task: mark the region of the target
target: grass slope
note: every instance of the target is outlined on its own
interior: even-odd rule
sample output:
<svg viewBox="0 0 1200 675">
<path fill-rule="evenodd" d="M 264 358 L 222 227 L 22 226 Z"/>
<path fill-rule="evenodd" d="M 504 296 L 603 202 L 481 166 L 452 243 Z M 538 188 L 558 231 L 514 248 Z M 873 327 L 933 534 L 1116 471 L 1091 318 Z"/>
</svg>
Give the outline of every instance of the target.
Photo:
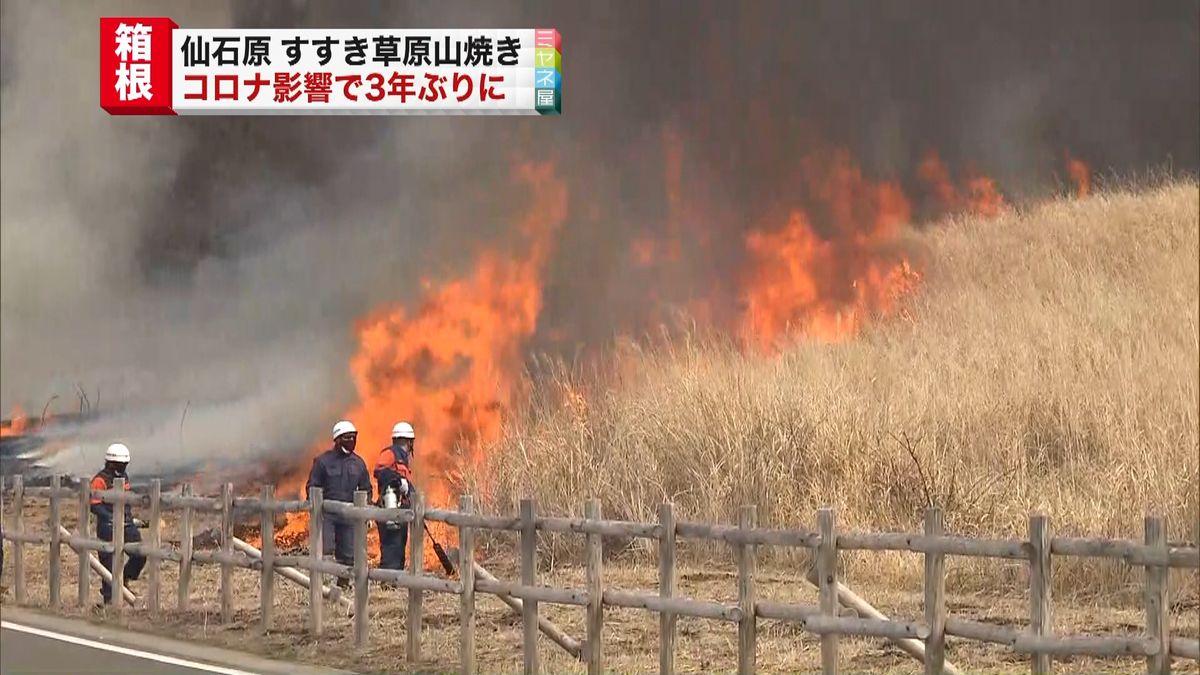
<svg viewBox="0 0 1200 675">
<path fill-rule="evenodd" d="M 658 347 L 625 345 L 607 366 L 585 372 L 560 367 L 508 429 L 473 479 L 487 486 L 494 510 L 515 513 L 517 495 L 534 495 L 544 513 L 579 513 L 587 495 L 602 497 L 606 517 L 653 521 L 660 500 L 674 500 L 680 518 L 734 523 L 739 504 L 757 504 L 760 524 L 813 527 L 816 507 L 836 506 L 840 527 L 858 530 L 917 530 L 926 503 L 943 505 L 948 529 L 961 534 L 1021 537 L 1032 510 L 1051 514 L 1056 533 L 1140 539 L 1146 512 L 1167 515 L 1171 541 L 1198 541 L 1200 498 L 1197 377 L 1200 372 L 1198 240 L 1198 184 L 1182 181 L 1150 188 L 1114 190 L 1082 200 L 1062 199 L 1012 211 L 997 218 L 956 217 L 910 235 L 925 264 L 924 284 L 900 314 L 877 322 L 858 338 L 839 344 L 790 344 L 777 356 L 750 355 L 718 338 L 691 335 Z M 1056 568 L 1056 583 L 1068 590 L 1113 592 L 1139 580 L 1140 575 L 1104 562 L 1066 561 Z M 852 571 L 917 578 L 919 557 L 850 556 Z M 1016 581 L 983 565 L 965 584 L 985 589 Z M 570 554 L 579 537 L 559 540 Z"/>
</svg>

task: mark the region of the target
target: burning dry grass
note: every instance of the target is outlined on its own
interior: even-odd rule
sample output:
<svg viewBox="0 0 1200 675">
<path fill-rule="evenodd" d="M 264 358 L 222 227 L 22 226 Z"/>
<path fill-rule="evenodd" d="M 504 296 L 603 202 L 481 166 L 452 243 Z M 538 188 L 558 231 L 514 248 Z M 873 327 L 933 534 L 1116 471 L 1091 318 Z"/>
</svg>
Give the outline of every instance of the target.
<svg viewBox="0 0 1200 675">
<path fill-rule="evenodd" d="M 672 499 L 681 518 L 734 523 L 738 504 L 757 504 L 761 524 L 814 527 L 814 510 L 825 503 L 837 508 L 840 527 L 859 530 L 917 530 L 926 504 L 942 504 L 950 531 L 973 535 L 1022 537 L 1030 511 L 1045 511 L 1061 534 L 1140 538 L 1145 512 L 1167 515 L 1171 541 L 1200 540 L 1198 405 L 1198 186 L 1194 180 L 1141 189 L 1117 190 L 1005 211 L 995 218 L 957 216 L 911 236 L 926 262 L 922 290 L 907 299 L 903 311 L 869 326 L 855 339 L 833 344 L 797 343 L 784 346 L 778 356 L 750 355 L 727 341 L 694 334 L 654 347 L 625 345 L 606 370 L 557 369 L 523 413 L 515 417 L 479 472 L 492 488 L 491 509 L 511 513 L 519 496 L 534 495 L 545 512 L 579 513 L 587 496 L 601 496 L 607 518 L 654 520 L 658 503 Z M 1121 565 L 1056 560 L 1055 581 L 1064 591 L 1136 599 L 1140 575 Z M 919 557 L 849 556 L 852 574 L 908 588 L 920 579 Z M 958 583 L 974 591 L 1012 591 L 1016 574 L 960 563 Z M 1198 576 L 1191 574 L 1174 586 L 1195 602 Z M 580 538 L 566 537 L 556 553 L 574 555 Z M 721 549 L 698 549 L 700 559 Z"/>
</svg>

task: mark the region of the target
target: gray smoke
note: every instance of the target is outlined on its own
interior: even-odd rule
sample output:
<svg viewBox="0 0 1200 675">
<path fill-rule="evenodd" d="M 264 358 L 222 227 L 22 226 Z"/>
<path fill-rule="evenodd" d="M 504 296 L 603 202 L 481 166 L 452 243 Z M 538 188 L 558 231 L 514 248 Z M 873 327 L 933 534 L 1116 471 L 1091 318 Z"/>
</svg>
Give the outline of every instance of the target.
<svg viewBox="0 0 1200 675">
<path fill-rule="evenodd" d="M 1188 173 L 1200 169 L 1200 2 L 898 3 L 442 3 L 427 5 L 387 2 L 136 3 L 6 0 L 0 10 L 0 157 L 0 410 L 19 404 L 35 413 L 56 393 L 55 411 L 72 408 L 76 384 L 100 393 L 104 417 L 85 428 L 73 471 L 89 468 L 110 439 L 123 438 L 160 468 L 304 451 L 354 399 L 347 363 L 354 349 L 353 321 L 381 302 L 412 302 L 420 276 L 449 277 L 469 265 L 475 251 L 508 230 L 522 199 L 508 177 L 513 159 L 554 159 L 571 190 L 571 214 L 550 267 L 538 347 L 557 350 L 601 344 L 616 332 L 641 329 L 658 304 L 707 293 L 737 269 L 741 233 L 807 196 L 794 179 L 798 158 L 813 147 L 846 146 L 872 175 L 898 178 L 920 195 L 912 170 L 925 150 L 936 149 L 957 173 L 968 161 L 1012 191 L 1028 191 L 1062 180 L 1064 150 L 1104 172 L 1126 173 L 1165 163 Z M 116 118 L 97 107 L 97 22 L 100 15 L 168 15 L 182 26 L 349 27 L 558 27 L 564 36 L 564 115 L 559 118 Z M 630 240 L 641 232 L 662 230 L 666 215 L 662 138 L 668 128 L 682 139 L 688 224 L 730 245 L 712 247 L 651 302 L 628 258 Z"/>
<path fill-rule="evenodd" d="M 112 118 L 97 107 L 95 70 L 99 15 L 169 15 L 182 25 L 304 25 L 290 2 L 245 14 L 215 5 L 132 3 L 103 7 L 37 2 L 5 3 L 3 25 L 23 27 L 4 36 L 2 264 L 3 407 L 19 404 L 36 415 L 50 395 L 61 396 L 53 410 L 71 412 L 77 383 L 100 399 L 101 418 L 82 429 L 80 452 L 72 447 L 63 457 L 71 470 L 85 470 L 113 439 L 123 439 L 164 470 L 187 464 L 306 450 L 353 400 L 347 362 L 354 348 L 353 321 L 379 302 L 405 300 L 418 275 L 454 270 L 467 256 L 427 261 L 442 218 L 456 224 L 485 221 L 486 213 L 505 214 L 505 199 L 445 205 L 430 199 L 478 168 L 463 150 L 487 142 L 482 133 L 446 120 L 421 120 L 407 127 L 378 119 L 186 119 Z M 328 25 L 320 11 L 306 15 L 318 25 Z M 348 25 L 371 25 L 381 20 L 367 16 Z"/>
</svg>

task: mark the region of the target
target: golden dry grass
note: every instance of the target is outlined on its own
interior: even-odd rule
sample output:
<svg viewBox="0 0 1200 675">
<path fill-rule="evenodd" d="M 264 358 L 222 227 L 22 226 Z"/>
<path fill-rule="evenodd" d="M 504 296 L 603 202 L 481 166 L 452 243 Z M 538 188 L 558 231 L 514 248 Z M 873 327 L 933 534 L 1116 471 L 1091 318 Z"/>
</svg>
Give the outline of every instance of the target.
<svg viewBox="0 0 1200 675">
<path fill-rule="evenodd" d="M 1011 211 L 997 218 L 959 217 L 929 226 L 909 238 L 925 270 L 922 286 L 898 315 L 874 323 L 861 336 L 839 344 L 792 343 L 775 356 L 749 354 L 720 338 L 692 333 L 648 346 L 625 343 L 604 367 L 558 368 L 536 381 L 529 406 L 511 421 L 487 462 L 467 479 L 486 488 L 492 510 L 513 513 L 518 497 L 532 494 L 546 513 L 580 513 L 585 497 L 600 496 L 607 518 L 652 521 L 661 500 L 672 500 L 681 519 L 734 523 L 738 505 L 756 504 L 761 524 L 812 528 L 819 505 L 836 507 L 840 527 L 858 530 L 916 531 L 927 503 L 943 506 L 949 531 L 970 535 L 1022 537 L 1033 510 L 1051 515 L 1056 533 L 1139 539 L 1147 511 L 1167 516 L 1171 541 L 1200 540 L 1200 488 L 1197 379 L 1200 375 L 1198 239 L 1198 184 L 1189 179 L 1152 187 L 1117 189 L 1082 200 L 1061 199 Z M 1056 568 L 1056 582 L 1064 591 L 1108 594 L 1128 591 L 1137 577 L 1126 569 L 1094 562 L 1064 561 Z M 919 574 L 921 563 L 872 555 L 851 558 L 852 572 L 904 583 Z M 980 592 L 1005 588 L 1012 580 L 981 567 L 965 584 Z M 559 553 L 574 555 L 579 538 L 559 538 Z M 1190 593 L 1195 598 L 1197 577 L 1188 574 Z"/>
</svg>

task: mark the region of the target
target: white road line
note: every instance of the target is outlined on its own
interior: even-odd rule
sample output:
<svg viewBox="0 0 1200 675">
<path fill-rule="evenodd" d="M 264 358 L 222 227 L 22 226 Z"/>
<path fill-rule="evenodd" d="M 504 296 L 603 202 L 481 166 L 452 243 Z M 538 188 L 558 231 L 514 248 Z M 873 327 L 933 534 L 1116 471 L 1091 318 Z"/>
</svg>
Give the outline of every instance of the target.
<svg viewBox="0 0 1200 675">
<path fill-rule="evenodd" d="M 70 635 L 50 631 L 5 621 L 0 621 L 0 628 L 13 630 L 86 647 L 127 655 L 146 660 L 224 675 L 258 675 L 252 672 L 222 667 L 124 647 L 94 641 Z"/>
</svg>

